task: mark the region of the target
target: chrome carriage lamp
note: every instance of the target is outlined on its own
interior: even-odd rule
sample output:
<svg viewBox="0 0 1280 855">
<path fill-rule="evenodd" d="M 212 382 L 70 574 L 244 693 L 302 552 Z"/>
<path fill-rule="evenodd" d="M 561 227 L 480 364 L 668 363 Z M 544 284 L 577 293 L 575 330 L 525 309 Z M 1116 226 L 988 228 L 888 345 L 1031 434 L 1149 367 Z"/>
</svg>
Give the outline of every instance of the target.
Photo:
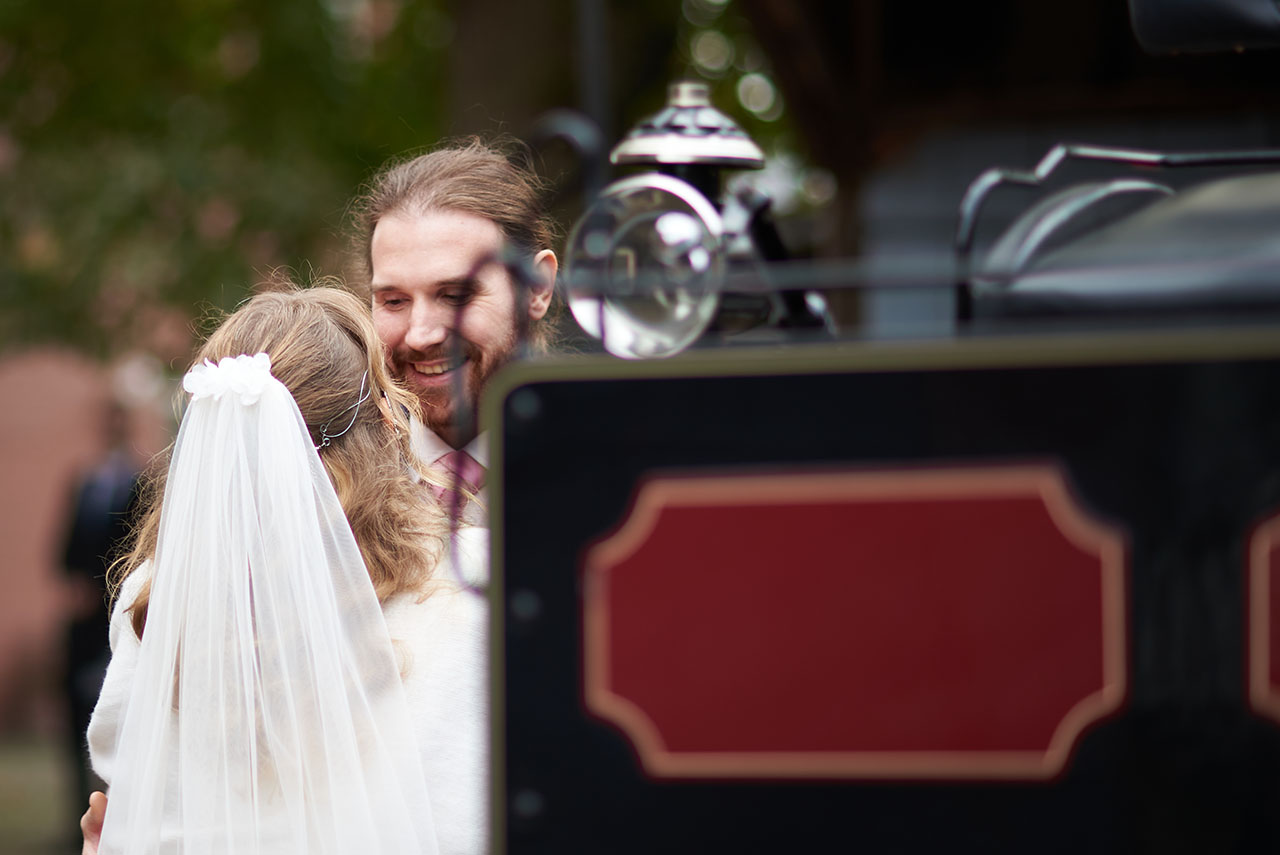
<svg viewBox="0 0 1280 855">
<path fill-rule="evenodd" d="M 629 358 L 663 357 L 681 352 L 705 333 L 721 312 L 727 270 L 734 263 L 777 259 L 762 243 L 781 246 L 768 216 L 769 198 L 753 190 L 734 194 L 719 204 L 721 177 L 726 169 L 761 169 L 765 162 L 762 150 L 732 119 L 711 106 L 706 84 L 682 81 L 671 86 L 665 108 L 637 124 L 611 152 L 610 160 L 615 166 L 649 166 L 651 170 L 609 183 L 574 227 L 567 242 L 565 279 L 569 306 L 578 324 L 614 355 Z M 763 308 L 756 311 L 756 324 L 778 316 L 778 306 L 765 295 Z"/>
</svg>

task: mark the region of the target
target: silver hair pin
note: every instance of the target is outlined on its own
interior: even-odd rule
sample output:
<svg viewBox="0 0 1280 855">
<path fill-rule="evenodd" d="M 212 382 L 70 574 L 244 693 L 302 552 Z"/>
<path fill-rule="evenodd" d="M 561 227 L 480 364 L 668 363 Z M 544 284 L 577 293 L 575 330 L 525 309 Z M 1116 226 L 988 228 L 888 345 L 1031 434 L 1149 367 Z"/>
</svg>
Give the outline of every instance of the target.
<svg viewBox="0 0 1280 855">
<path fill-rule="evenodd" d="M 322 426 L 321 430 L 322 434 L 321 443 L 314 448 L 318 451 L 330 445 L 332 440 L 342 436 L 352 428 L 358 416 L 360 405 L 370 397 L 372 389 L 366 390 L 368 369 L 362 377 L 360 388 L 360 398 L 352 405 L 346 408 L 337 414 Z M 348 425 L 339 432 L 332 434 L 328 433 L 329 426 L 337 418 L 353 408 L 355 410 Z"/>
</svg>

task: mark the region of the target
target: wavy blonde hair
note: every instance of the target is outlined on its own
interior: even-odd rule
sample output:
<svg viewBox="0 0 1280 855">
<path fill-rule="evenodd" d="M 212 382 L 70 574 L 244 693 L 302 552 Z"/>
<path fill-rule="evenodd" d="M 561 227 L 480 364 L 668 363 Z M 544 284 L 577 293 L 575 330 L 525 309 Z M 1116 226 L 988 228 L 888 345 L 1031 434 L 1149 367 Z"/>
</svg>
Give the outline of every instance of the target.
<svg viewBox="0 0 1280 855">
<path fill-rule="evenodd" d="M 272 374 L 291 391 L 315 444 L 320 445 L 323 425 L 336 418 L 343 425 L 359 395 L 366 370 L 369 399 L 357 409 L 352 427 L 320 452 L 347 516 L 380 601 L 403 591 L 425 592 L 426 584 L 439 560 L 448 528 L 445 515 L 413 476 L 419 467 L 409 447 L 409 418 L 421 409 L 416 397 L 393 381 L 367 305 L 349 292 L 328 287 L 301 288 L 276 284 L 278 289 L 254 296 L 227 318 L 200 349 L 195 363 L 243 354 L 269 353 Z M 123 580 L 156 554 L 167 458 L 165 454 L 145 487 L 143 508 L 128 551 L 110 572 L 113 597 Z M 142 637 L 150 594 L 148 579 L 129 608 L 135 634 Z"/>
</svg>

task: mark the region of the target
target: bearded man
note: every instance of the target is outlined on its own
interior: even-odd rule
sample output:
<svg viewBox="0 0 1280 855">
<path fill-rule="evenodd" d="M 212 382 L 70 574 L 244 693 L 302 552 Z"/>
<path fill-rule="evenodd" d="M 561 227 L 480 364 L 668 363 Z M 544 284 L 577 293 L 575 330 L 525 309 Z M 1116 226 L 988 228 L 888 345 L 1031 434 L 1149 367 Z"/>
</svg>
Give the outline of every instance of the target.
<svg viewBox="0 0 1280 855">
<path fill-rule="evenodd" d="M 489 378 L 511 358 L 523 338 L 535 349 L 545 349 L 558 260 L 550 247 L 555 231 L 540 202 L 542 184 L 531 171 L 512 162 L 502 151 L 477 139 L 459 146 L 443 148 L 388 167 L 374 178 L 356 204 L 362 281 L 367 285 L 376 327 L 389 352 L 393 370 L 421 400 L 425 425 L 415 425 L 413 447 L 422 462 L 458 477 L 484 501 L 483 469 L 489 464 L 486 436 L 477 433 L 477 406 Z M 516 282 L 512 269 L 525 271 L 524 282 Z"/>
</svg>

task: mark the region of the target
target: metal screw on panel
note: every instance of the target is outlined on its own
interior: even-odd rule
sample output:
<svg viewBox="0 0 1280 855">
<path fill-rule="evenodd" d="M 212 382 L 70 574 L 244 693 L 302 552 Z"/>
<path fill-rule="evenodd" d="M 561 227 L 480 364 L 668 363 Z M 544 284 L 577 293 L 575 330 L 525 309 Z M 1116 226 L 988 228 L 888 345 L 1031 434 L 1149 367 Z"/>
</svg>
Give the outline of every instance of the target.
<svg viewBox="0 0 1280 855">
<path fill-rule="evenodd" d="M 510 413 L 514 418 L 524 421 L 531 421 L 539 417 L 542 407 L 542 403 L 537 393 L 529 389 L 519 389 L 511 395 L 508 404 Z"/>
<path fill-rule="evenodd" d="M 541 815 L 545 807 L 543 797 L 539 792 L 529 789 L 524 789 L 515 793 L 512 802 L 512 810 L 517 816 L 527 819 L 531 819 Z"/>
<path fill-rule="evenodd" d="M 535 619 L 541 614 L 541 604 L 540 599 L 534 592 L 524 589 L 513 592 L 510 602 L 511 613 L 514 618 L 527 622 Z"/>
</svg>

